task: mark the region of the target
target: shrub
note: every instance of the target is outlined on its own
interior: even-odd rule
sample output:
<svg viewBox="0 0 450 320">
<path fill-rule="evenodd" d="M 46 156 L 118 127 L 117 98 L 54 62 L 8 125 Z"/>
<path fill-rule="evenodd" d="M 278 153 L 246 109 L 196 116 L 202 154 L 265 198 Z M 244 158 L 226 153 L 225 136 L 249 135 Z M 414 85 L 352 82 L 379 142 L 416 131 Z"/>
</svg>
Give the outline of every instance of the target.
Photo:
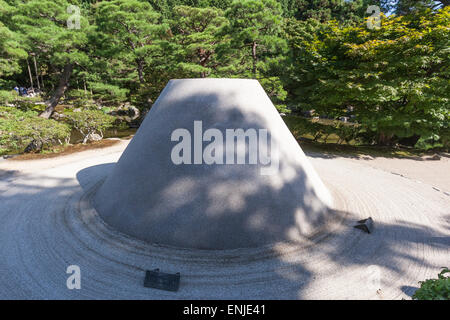
<svg viewBox="0 0 450 320">
<path fill-rule="evenodd" d="M 68 91 L 66 95 L 65 103 L 69 103 L 73 105 L 75 108 L 84 107 L 90 105 L 94 105 L 91 94 L 89 91 L 85 91 L 81 89 L 75 89 Z"/>
<path fill-rule="evenodd" d="M 45 110 L 46 106 L 45 104 L 41 102 L 41 98 L 37 96 L 35 97 L 22 97 L 18 96 L 14 101 L 14 105 L 18 108 L 23 111 L 35 111 L 38 113 L 40 113 Z"/>
<path fill-rule="evenodd" d="M 52 146 L 57 143 L 62 144 L 68 141 L 70 134 L 70 128 L 67 124 L 61 123 L 51 119 L 46 119 L 37 117 L 37 112 L 31 111 L 22 111 L 13 107 L 0 107 L 0 154 L 22 151 L 38 151 Z"/>
<path fill-rule="evenodd" d="M 308 107 L 317 111 L 335 117 L 344 116 L 352 107 L 352 114 L 365 131 L 366 142 L 371 144 L 373 135 L 379 145 L 392 145 L 399 139 L 417 136 L 422 138 L 417 147 L 426 149 L 448 144 L 442 137 L 442 131 L 447 129 L 450 122 L 450 84 L 448 80 L 450 21 L 450 6 L 446 6 L 434 12 L 421 10 L 409 15 L 382 17 L 382 22 L 379 29 L 368 31 L 365 22 L 343 27 L 333 20 L 322 24 L 312 19 L 305 21 L 289 20 L 285 28 L 292 52 L 292 63 L 285 78 L 285 87 L 289 93 L 287 103 L 304 109 Z"/>
<path fill-rule="evenodd" d="M 287 116 L 283 118 L 286 124 L 295 137 L 298 138 L 302 136 L 311 136 L 314 141 L 318 141 L 320 140 L 326 143 L 332 136 L 336 138 L 337 136 L 337 143 L 341 144 L 344 142 L 348 144 L 352 141 L 360 142 L 363 130 L 359 125 L 350 123 L 344 123 L 340 121 L 332 120 L 323 120 L 309 119 L 296 116 Z"/>
<path fill-rule="evenodd" d="M 16 100 L 18 96 L 18 93 L 14 90 L 9 91 L 5 90 L 0 90 L 0 103 L 5 104 L 11 103 L 15 101 L 13 100 Z"/>
<path fill-rule="evenodd" d="M 449 268 L 444 268 L 438 275 L 438 279 L 429 279 L 425 281 L 421 281 L 419 282 L 421 286 L 414 294 L 412 298 L 416 300 L 450 300 L 450 277 L 444 275 L 450 272 Z"/>
<path fill-rule="evenodd" d="M 37 112 L 30 110 L 22 110 L 18 108 L 14 107 L 10 107 L 0 106 L 0 119 L 16 119 L 21 121 L 25 119 L 26 118 L 31 118 L 37 116 Z"/>
<path fill-rule="evenodd" d="M 277 103 L 276 108 L 278 111 L 278 112 L 286 114 L 290 114 L 291 112 L 291 111 L 286 105 L 282 104 L 278 104 Z"/>
<path fill-rule="evenodd" d="M 126 100 L 126 97 L 129 91 L 130 90 L 113 85 L 103 83 L 99 82 L 94 82 L 89 84 L 93 91 L 93 99 L 100 102 L 103 105 L 116 105 Z"/>
<path fill-rule="evenodd" d="M 83 144 L 90 140 L 94 138 L 94 134 L 99 134 L 102 139 L 104 131 L 112 126 L 115 120 L 113 116 L 108 115 L 103 112 L 99 110 L 86 109 L 78 112 L 72 111 L 66 113 L 68 122 L 71 125 L 83 135 Z"/>
</svg>

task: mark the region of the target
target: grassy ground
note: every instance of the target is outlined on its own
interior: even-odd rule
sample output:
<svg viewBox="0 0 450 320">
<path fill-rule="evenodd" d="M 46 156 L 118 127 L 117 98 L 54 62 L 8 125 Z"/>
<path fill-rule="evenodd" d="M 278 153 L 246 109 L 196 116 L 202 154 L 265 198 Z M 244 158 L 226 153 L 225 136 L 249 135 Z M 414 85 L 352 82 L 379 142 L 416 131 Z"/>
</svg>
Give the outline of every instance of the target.
<svg viewBox="0 0 450 320">
<path fill-rule="evenodd" d="M 113 129 L 108 129 L 104 134 L 104 138 L 118 138 L 125 139 L 130 138 L 135 134 L 136 130 L 136 129 L 129 128 L 131 129 L 117 129 L 111 128 Z M 82 142 L 83 138 L 83 137 L 77 130 L 73 129 L 71 134 L 70 141 L 71 144 L 76 144 Z"/>
<path fill-rule="evenodd" d="M 46 150 L 40 153 L 27 153 L 21 154 L 12 158 L 12 160 L 30 160 L 45 159 L 68 155 L 74 153 L 93 149 L 97 149 L 109 147 L 117 143 L 120 140 L 112 140 L 107 139 L 85 144 L 63 145 L 54 147 L 52 150 Z"/>
<path fill-rule="evenodd" d="M 295 130 L 292 130 L 294 135 L 305 152 L 313 152 L 332 155 L 357 158 L 370 156 L 371 157 L 400 158 L 418 159 L 436 154 L 434 150 L 425 151 L 417 149 L 404 147 L 390 147 L 374 146 L 356 145 L 351 140 L 349 144 L 344 143 L 338 144 L 339 137 L 334 134 L 329 135 L 326 141 L 319 140 L 313 142 L 313 136 L 309 134 L 301 134 Z M 111 140 L 104 140 L 83 145 L 79 143 L 83 137 L 73 129 L 69 145 L 56 146 L 50 150 L 45 150 L 38 154 L 21 154 L 13 158 L 19 160 L 54 158 L 59 156 L 87 150 L 107 147 L 111 146 L 117 141 Z M 114 138 L 129 139 L 135 134 L 136 129 L 112 129 L 105 131 L 105 138 Z M 288 126 L 290 121 L 295 121 L 295 117 L 286 117 Z"/>
<path fill-rule="evenodd" d="M 398 158 L 418 159 L 419 158 L 436 155 L 436 151 L 432 150 L 425 151 L 411 148 L 393 147 L 371 146 L 360 146 L 331 143 L 322 143 L 313 141 L 305 138 L 298 139 L 300 145 L 305 152 L 313 152 L 350 157 L 361 157 L 368 156 L 375 157 Z"/>
<path fill-rule="evenodd" d="M 308 132 L 310 128 L 305 125 L 305 118 L 297 116 L 286 116 L 283 119 L 304 150 L 306 151 L 350 157 L 361 157 L 366 156 L 375 157 L 398 158 L 404 158 L 415 159 L 430 156 L 435 154 L 440 151 L 431 149 L 427 151 L 419 149 L 399 145 L 394 147 L 392 146 L 375 146 L 365 145 L 360 142 L 353 140 L 346 142 L 340 139 L 338 135 L 334 133 L 326 135 L 320 134 L 314 141 L 314 136 Z M 335 125 L 335 121 L 327 119 L 320 119 L 313 122 L 330 127 Z M 343 123 L 344 126 L 353 126 L 356 124 L 350 123 Z"/>
<path fill-rule="evenodd" d="M 304 138 L 298 140 L 300 145 L 305 152 L 312 152 L 324 154 L 328 154 L 337 156 L 352 157 L 358 158 L 368 156 L 375 157 L 398 158 L 418 159 L 423 157 L 435 155 L 435 152 L 431 151 L 426 152 L 413 149 L 405 149 L 388 147 L 368 146 L 355 146 L 332 143 L 323 143 L 311 141 Z M 86 144 L 77 144 L 61 146 L 57 146 L 51 150 L 46 150 L 41 153 L 22 154 L 14 157 L 13 160 L 28 160 L 52 158 L 92 149 L 104 148 L 114 145 L 119 140 L 112 140 L 107 139 Z M 127 136 L 126 138 L 131 138 L 131 136 Z"/>
</svg>

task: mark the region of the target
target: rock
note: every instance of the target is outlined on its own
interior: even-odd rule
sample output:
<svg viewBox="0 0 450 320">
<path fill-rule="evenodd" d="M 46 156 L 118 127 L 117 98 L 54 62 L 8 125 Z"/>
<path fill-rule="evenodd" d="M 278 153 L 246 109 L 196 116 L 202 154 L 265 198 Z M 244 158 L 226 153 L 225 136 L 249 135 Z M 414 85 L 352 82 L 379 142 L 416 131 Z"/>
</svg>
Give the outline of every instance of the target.
<svg viewBox="0 0 450 320">
<path fill-rule="evenodd" d="M 369 234 L 373 232 L 374 226 L 373 220 L 370 216 L 369 218 L 361 220 L 359 220 L 357 225 L 356 225 L 353 227 L 362 230 L 367 233 L 369 233 Z"/>
<path fill-rule="evenodd" d="M 93 133 L 94 134 L 90 134 L 88 140 L 89 141 L 98 141 L 102 140 L 102 138 L 99 134 Z"/>
<path fill-rule="evenodd" d="M 439 160 L 442 158 L 437 154 L 435 154 L 431 156 L 426 156 L 422 158 L 425 160 Z"/>
<path fill-rule="evenodd" d="M 65 116 L 67 115 L 65 115 L 61 113 L 59 113 L 55 111 L 55 113 L 54 111 L 51 117 L 56 120 L 60 120 L 67 117 Z"/>
<path fill-rule="evenodd" d="M 43 145 L 44 144 L 40 141 L 33 140 L 25 149 L 24 152 L 27 153 L 36 152 L 40 152 L 42 149 Z"/>
<path fill-rule="evenodd" d="M 139 118 L 140 114 L 140 113 L 139 109 L 132 105 L 128 103 L 125 103 L 125 104 L 121 106 L 116 110 L 110 112 L 109 114 L 115 116 L 120 120 L 122 120 L 129 123 L 138 118 Z"/>
</svg>

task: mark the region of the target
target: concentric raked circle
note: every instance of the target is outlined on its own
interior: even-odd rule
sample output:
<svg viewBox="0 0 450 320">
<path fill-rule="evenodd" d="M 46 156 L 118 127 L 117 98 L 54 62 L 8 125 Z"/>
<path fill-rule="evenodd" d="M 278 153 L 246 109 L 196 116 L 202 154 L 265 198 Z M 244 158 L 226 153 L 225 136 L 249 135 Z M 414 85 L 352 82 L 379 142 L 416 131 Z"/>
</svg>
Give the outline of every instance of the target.
<svg viewBox="0 0 450 320">
<path fill-rule="evenodd" d="M 336 218 L 320 234 L 299 244 L 277 244 L 260 248 L 217 251 L 183 249 L 145 243 L 117 232 L 104 223 L 90 204 L 92 196 L 112 167 L 100 165 L 98 170 L 88 170 L 81 183 L 76 177 L 77 172 L 106 160 L 100 157 L 97 161 L 53 168 L 40 173 L 21 176 L 8 182 L 9 188 L 1 193 L 0 260 L 0 298 L 148 299 L 397 299 L 411 293 L 418 281 L 435 275 L 439 268 L 449 262 L 449 197 L 410 180 L 343 159 L 312 159 L 314 166 L 335 199 Z M 156 268 L 168 272 L 181 272 L 180 290 L 174 293 L 142 287 L 145 271 Z M 78 265 L 81 270 L 81 290 L 69 290 L 66 285 L 68 265 Z M 375 222 L 375 231 L 370 235 L 352 227 L 356 221 L 371 216 Z"/>
</svg>

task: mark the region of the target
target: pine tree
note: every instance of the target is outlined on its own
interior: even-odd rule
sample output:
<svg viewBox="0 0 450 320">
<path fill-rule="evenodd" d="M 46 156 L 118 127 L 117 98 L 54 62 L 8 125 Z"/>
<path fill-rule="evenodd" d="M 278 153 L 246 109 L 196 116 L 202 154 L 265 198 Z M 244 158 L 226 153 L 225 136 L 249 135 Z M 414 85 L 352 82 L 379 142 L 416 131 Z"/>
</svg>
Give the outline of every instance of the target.
<svg viewBox="0 0 450 320">
<path fill-rule="evenodd" d="M 211 7 L 205 8 L 197 8 L 185 6 L 178 6 L 174 8 L 174 18 L 171 22 L 172 30 L 175 35 L 173 39 L 176 43 L 178 48 L 177 53 L 179 62 L 178 67 L 184 71 L 186 77 L 200 77 L 204 78 L 212 74 L 219 64 L 216 57 L 216 49 L 221 40 L 218 36 L 218 31 L 227 23 L 222 10 Z"/>
<path fill-rule="evenodd" d="M 102 58 L 109 72 L 113 72 L 115 78 L 124 84 L 135 93 L 146 89 L 145 87 L 155 86 L 158 82 L 161 75 L 160 71 L 167 63 L 167 55 L 166 50 L 169 26 L 162 22 L 161 14 L 152 9 L 151 5 L 147 2 L 139 0 L 115 0 L 108 2 L 100 2 L 96 8 L 95 20 L 97 31 L 96 38 L 97 52 Z"/>
<path fill-rule="evenodd" d="M 59 101 L 66 91 L 69 85 L 69 81 L 74 68 L 80 67 L 89 61 L 89 59 L 84 50 L 87 40 L 86 32 L 89 28 L 88 21 L 83 14 L 77 15 L 75 10 L 67 0 L 31 0 L 29 1 L 16 1 L 15 6 L 16 12 L 12 18 L 12 22 L 15 28 L 21 35 L 19 38 L 28 52 L 38 55 L 44 55 L 48 57 L 51 67 L 57 71 L 57 85 L 51 96 L 46 102 L 47 106 L 45 110 L 40 116 L 46 118 L 50 117 Z"/>
<path fill-rule="evenodd" d="M 11 14 L 13 11 L 13 7 L 9 6 L 4 0 L 0 0 L 0 77 L 3 77 L 11 75 L 21 70 L 20 61 L 21 59 L 25 59 L 27 55 L 25 51 L 22 47 L 18 40 L 18 34 L 12 31 L 4 24 L 11 18 Z"/>
<path fill-rule="evenodd" d="M 229 24 L 223 28 L 222 32 L 224 37 L 228 39 L 224 44 L 219 47 L 219 58 L 225 66 L 220 68 L 220 72 L 226 76 L 258 79 L 269 94 L 276 100 L 282 101 L 285 96 L 285 92 L 282 87 L 278 75 L 278 70 L 284 59 L 287 47 L 286 41 L 281 36 L 283 21 L 281 7 L 277 1 L 271 0 L 245 0 L 243 1 L 234 1 L 225 14 L 229 21 Z"/>
<path fill-rule="evenodd" d="M 445 7 L 450 5 L 450 0 L 400 0 L 396 1 L 389 1 L 388 4 L 391 10 L 395 12 L 398 15 L 403 15 L 408 14 L 427 9 L 427 8 L 435 10 Z"/>
<path fill-rule="evenodd" d="M 379 5 L 379 0 L 278 0 L 282 6 L 283 12 L 285 17 L 294 18 L 300 20 L 315 19 L 322 22 L 331 20 L 335 20 L 346 23 L 357 21 L 361 21 L 366 13 L 367 7 L 370 5 Z"/>
</svg>

